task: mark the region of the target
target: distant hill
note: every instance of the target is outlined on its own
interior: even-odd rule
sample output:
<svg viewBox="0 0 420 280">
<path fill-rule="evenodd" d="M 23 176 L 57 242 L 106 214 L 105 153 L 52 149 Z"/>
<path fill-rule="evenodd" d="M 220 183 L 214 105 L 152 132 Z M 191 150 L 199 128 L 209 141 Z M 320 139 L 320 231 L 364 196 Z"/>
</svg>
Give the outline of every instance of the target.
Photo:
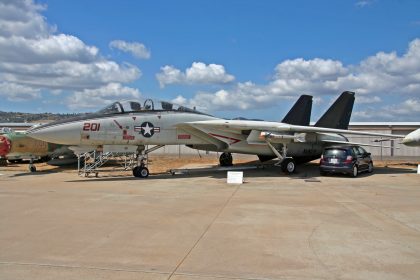
<svg viewBox="0 0 420 280">
<path fill-rule="evenodd" d="M 82 114 L 68 114 L 46 113 L 34 113 L 12 112 L 6 112 L 0 111 L 0 122 L 31 122 L 29 123 L 36 122 L 46 122 L 65 119 L 77 116 Z"/>
</svg>

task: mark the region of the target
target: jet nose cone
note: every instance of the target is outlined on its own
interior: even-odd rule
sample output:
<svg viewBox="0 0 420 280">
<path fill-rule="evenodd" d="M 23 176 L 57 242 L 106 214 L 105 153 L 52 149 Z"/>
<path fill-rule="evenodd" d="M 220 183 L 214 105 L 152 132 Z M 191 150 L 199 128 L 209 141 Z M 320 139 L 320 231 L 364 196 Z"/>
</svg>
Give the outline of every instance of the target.
<svg viewBox="0 0 420 280">
<path fill-rule="evenodd" d="M 418 129 L 408 134 L 401 142 L 403 144 L 407 146 L 420 146 L 420 129 Z"/>
<path fill-rule="evenodd" d="M 414 140 L 408 137 L 404 137 L 406 138 L 403 138 L 401 142 L 402 144 L 406 144 L 406 145 L 411 143 L 411 142 Z"/>
<path fill-rule="evenodd" d="M 38 127 L 31 129 L 26 132 L 28 136 L 46 142 L 59 144 L 66 145 L 76 145 L 80 144 L 80 129 L 71 124 L 62 124 L 60 125 L 55 125 L 49 126 L 49 125 Z"/>
<path fill-rule="evenodd" d="M 0 156 L 4 157 L 5 156 L 9 153 L 11 148 L 11 144 L 10 140 L 6 137 L 4 136 L 0 136 Z"/>
<path fill-rule="evenodd" d="M 416 146 L 420 145 L 420 139 L 416 139 L 413 137 L 406 137 L 400 142 L 403 144 L 407 146 Z"/>
</svg>

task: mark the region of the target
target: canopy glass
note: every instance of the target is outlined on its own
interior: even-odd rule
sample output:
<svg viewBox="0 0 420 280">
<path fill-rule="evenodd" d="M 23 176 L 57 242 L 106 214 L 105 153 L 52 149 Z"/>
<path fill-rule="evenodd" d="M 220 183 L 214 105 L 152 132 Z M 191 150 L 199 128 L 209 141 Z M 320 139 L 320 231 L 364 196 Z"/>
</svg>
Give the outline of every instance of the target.
<svg viewBox="0 0 420 280">
<path fill-rule="evenodd" d="M 155 111 L 177 111 L 194 113 L 201 114 L 205 114 L 199 111 L 184 106 L 165 101 L 154 100 L 150 99 L 147 99 L 143 101 L 133 101 L 129 100 L 119 101 L 113 103 L 98 111 L 97 113 L 102 114 L 106 114 L 127 113 L 134 112 Z"/>
</svg>

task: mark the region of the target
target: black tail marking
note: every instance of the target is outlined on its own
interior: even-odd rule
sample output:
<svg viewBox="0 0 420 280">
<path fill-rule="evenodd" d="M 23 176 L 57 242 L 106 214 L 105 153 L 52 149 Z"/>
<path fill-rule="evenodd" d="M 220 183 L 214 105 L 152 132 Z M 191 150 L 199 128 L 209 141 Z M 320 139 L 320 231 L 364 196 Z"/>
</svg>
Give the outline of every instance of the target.
<svg viewBox="0 0 420 280">
<path fill-rule="evenodd" d="M 313 97 L 309 95 L 301 95 L 299 98 L 281 122 L 294 125 L 298 125 L 307 126 L 310 124 L 310 120 L 312 107 L 312 99 Z"/>
<path fill-rule="evenodd" d="M 355 92 L 345 91 L 339 97 L 324 114 L 317 122 L 315 125 L 317 127 L 331 128 L 340 129 L 348 129 L 348 127 L 350 120 L 355 99 Z"/>
</svg>

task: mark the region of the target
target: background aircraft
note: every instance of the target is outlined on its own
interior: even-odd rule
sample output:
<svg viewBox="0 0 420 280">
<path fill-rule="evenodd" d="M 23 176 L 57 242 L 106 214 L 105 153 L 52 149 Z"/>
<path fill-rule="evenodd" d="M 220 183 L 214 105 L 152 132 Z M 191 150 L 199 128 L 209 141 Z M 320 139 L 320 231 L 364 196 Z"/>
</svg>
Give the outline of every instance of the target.
<svg viewBox="0 0 420 280">
<path fill-rule="evenodd" d="M 407 146 L 420 146 L 420 129 L 418 129 L 410 133 L 406 136 L 405 136 L 401 142 L 403 144 Z"/>
<path fill-rule="evenodd" d="M 54 158 L 65 155 L 67 156 L 67 160 L 62 160 L 61 163 L 69 163 L 68 158 L 72 156 L 74 157 L 74 153 L 65 146 L 34 139 L 23 133 L 15 132 L 10 132 L 0 136 L 0 157 L 5 158 L 11 163 L 21 162 L 23 160 L 30 160 L 29 169 L 31 172 L 35 172 L 37 168 L 33 164 L 34 160 L 48 161 Z M 56 164 L 60 165 L 60 160 L 55 160 Z"/>
<path fill-rule="evenodd" d="M 230 120 L 222 119 L 165 101 L 154 101 L 148 98 L 144 102 L 132 101 L 116 102 L 105 108 L 95 113 L 61 121 L 51 123 L 34 128 L 28 131 L 29 136 L 46 141 L 70 146 L 77 153 L 99 149 L 105 150 L 108 146 L 113 146 L 113 150 L 123 152 L 133 147 L 143 155 L 148 153 L 147 145 L 174 145 L 183 144 L 194 149 L 223 152 L 220 158 L 220 165 L 230 165 L 232 161 L 231 153 L 255 154 L 262 160 L 278 158 L 278 163 L 283 171 L 290 173 L 294 172 L 296 163 L 306 162 L 320 157 L 323 148 L 331 144 L 350 143 L 343 134 L 365 135 L 383 137 L 405 137 L 401 135 L 381 134 L 347 130 L 355 98 L 353 92 L 343 92 L 340 96 L 314 126 L 309 126 L 312 97 L 308 96 L 301 97 L 286 116 L 282 122 L 276 122 L 245 120 Z M 148 177 L 147 162 L 132 169 L 135 177 Z"/>
</svg>

